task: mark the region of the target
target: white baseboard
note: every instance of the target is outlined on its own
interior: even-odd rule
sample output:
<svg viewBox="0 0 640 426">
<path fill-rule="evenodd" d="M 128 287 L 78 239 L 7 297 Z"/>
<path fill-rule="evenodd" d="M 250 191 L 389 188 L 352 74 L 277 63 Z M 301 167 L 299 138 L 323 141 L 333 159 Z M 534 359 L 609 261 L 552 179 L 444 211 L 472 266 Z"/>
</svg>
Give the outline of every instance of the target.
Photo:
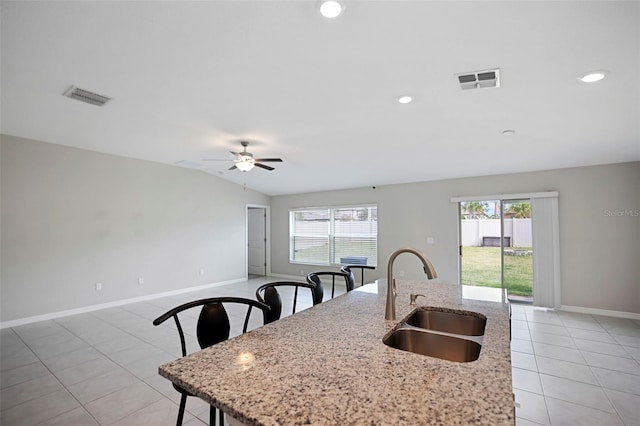
<svg viewBox="0 0 640 426">
<path fill-rule="evenodd" d="M 572 312 L 605 316 L 638 320 L 640 320 L 640 314 L 636 313 L 629 312 L 608 310 L 565 305 L 561 305 L 560 310 L 565 311 Z"/>
<path fill-rule="evenodd" d="M 0 329 L 15 327 L 32 323 L 64 317 L 104 309 L 166 297 L 174 295 L 182 294 L 246 281 L 245 277 L 231 280 L 175 290 L 115 301 L 102 304 L 90 305 L 85 307 L 61 311 L 14 320 L 0 322 Z"/>
<path fill-rule="evenodd" d="M 104 309 L 166 297 L 181 294 L 202 290 L 245 281 L 245 277 L 221 282 L 213 283 L 147 295 L 134 298 L 120 300 L 103 304 L 91 305 L 85 307 L 61 311 L 14 320 L 0 322 L 0 329 L 15 327 L 42 321 Z M 561 305 L 560 310 L 571 312 L 640 320 L 640 314 L 629 312 L 598 309 L 565 305 Z M 271 274 L 270 276 L 289 280 L 306 282 L 306 277 L 292 275 L 278 274 Z"/>
</svg>

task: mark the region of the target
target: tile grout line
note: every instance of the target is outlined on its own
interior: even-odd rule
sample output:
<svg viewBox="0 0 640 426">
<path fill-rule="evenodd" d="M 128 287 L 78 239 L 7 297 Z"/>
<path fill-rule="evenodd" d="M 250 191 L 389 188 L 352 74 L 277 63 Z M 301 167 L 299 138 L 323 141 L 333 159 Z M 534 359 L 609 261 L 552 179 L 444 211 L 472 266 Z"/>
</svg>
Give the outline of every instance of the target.
<svg viewBox="0 0 640 426">
<path fill-rule="evenodd" d="M 103 356 L 136 378 L 136 382 L 141 382 L 160 395 L 162 399 L 166 399 L 171 403 L 178 406 L 175 402 L 158 390 L 146 382 L 143 378 L 139 377 L 126 367 L 110 357 L 110 355 L 103 352 L 93 345 L 85 341 L 90 346 L 97 351 Z M 90 312 L 89 315 L 104 323 L 105 322 L 135 339 L 145 344 L 147 344 L 173 357 L 174 355 L 168 353 L 154 345 L 141 339 L 137 336 L 122 328 L 119 325 L 108 322 Z M 99 397 L 86 403 L 88 404 L 97 400 L 113 394 L 132 385 L 127 385 Z M 135 312 L 120 308 L 121 309 L 147 321 L 152 324 L 153 320 L 149 320 Z M 117 422 L 148 407 L 143 407 L 129 414 L 122 418 L 115 421 Z M 198 418 L 196 415 L 188 410 L 185 410 L 194 418 Z M 98 424 L 100 424 L 90 412 L 81 404 L 84 409 L 94 418 Z M 105 341 L 117 340 L 117 338 Z M 81 337 L 76 335 L 76 336 L 84 341 Z M 168 296 L 166 298 L 170 299 L 172 297 Z M 95 344 L 104 343 L 105 342 L 99 342 Z"/>
<path fill-rule="evenodd" d="M 598 384 L 610 405 L 613 409 L 618 419 L 624 424 L 621 413 L 615 405 L 605 390 L 606 389 L 610 389 L 603 386 L 600 380 L 594 373 L 591 366 L 584 357 L 583 352 L 591 352 L 589 351 L 584 351 L 576 345 L 573 337 L 567 328 L 569 328 L 561 318 L 562 326 L 569 335 L 564 337 L 569 337 L 584 360 L 586 365 Z M 545 406 L 547 410 L 547 416 L 550 424 L 552 425 L 551 418 L 548 407 L 546 405 L 546 400 L 547 398 L 566 402 L 582 406 L 600 411 L 604 413 L 613 414 L 606 411 L 574 402 L 553 397 L 546 394 L 544 386 L 540 380 L 543 393 L 543 397 L 545 401 Z M 547 373 L 540 373 L 538 365 L 538 356 L 545 358 L 544 357 L 536 354 L 535 347 L 533 347 L 533 339 L 532 341 L 532 345 L 534 353 L 534 359 L 536 363 L 536 367 L 538 370 L 538 375 Z M 612 335 L 607 328 L 602 326 L 597 320 L 591 316 L 588 317 L 597 322 L 605 331 L 608 335 Z M 567 380 L 571 380 L 578 383 L 584 383 L 582 382 L 553 375 L 550 376 L 562 378 Z M 527 317 L 527 324 L 530 329 L 528 315 Z M 612 339 L 617 342 L 616 339 L 611 336 Z M 565 362 L 572 362 L 570 361 L 559 360 Z M 618 343 L 617 346 L 624 346 Z M 564 346 L 554 345 L 555 346 L 563 347 Z M 551 334 L 550 332 L 545 334 Z M 582 340 L 588 340 L 587 338 Z M 605 343 L 604 341 L 599 343 Z M 581 364 L 573 363 L 577 365 Z"/>
<path fill-rule="evenodd" d="M 55 374 L 43 361 L 33 350 L 29 344 L 24 340 L 20 334 L 11 328 L 11 329 L 18 337 L 23 343 L 33 354 L 43 366 L 68 394 L 77 402 L 79 406 L 74 407 L 66 411 L 60 413 L 37 424 L 41 424 L 54 418 L 58 417 L 62 415 L 70 412 L 80 407 L 90 416 L 95 420 L 97 424 L 101 424 L 95 418 L 84 406 L 76 397 L 60 380 Z M 40 397 L 31 399 L 20 404 L 16 405 L 16 407 L 24 404 L 38 399 L 52 394 L 53 392 L 49 393 Z M 56 324 L 71 333 L 76 337 L 81 338 L 73 333 L 61 324 Z M 84 338 L 80 340 L 84 342 Z"/>
<path fill-rule="evenodd" d="M 79 407 L 75 407 L 59 414 L 40 423 L 45 422 L 74 410 L 80 407 L 98 424 L 101 424 L 85 406 L 70 390 L 58 377 L 33 350 L 20 334 L 11 328 L 13 332 L 46 369 L 69 395 L 79 404 Z M 105 358 L 135 377 L 136 381 L 143 383 L 164 398 L 168 399 L 171 403 L 175 405 L 175 402 L 144 381 L 144 379 L 136 375 L 125 366 L 112 359 L 109 355 L 101 351 L 92 344 L 88 342 L 71 329 L 55 319 L 51 321 L 99 353 Z M 154 347 L 163 352 L 161 348 L 157 348 L 156 346 L 144 341 L 138 337 L 132 334 L 128 331 L 114 324 L 107 322 L 91 313 L 87 313 L 97 320 L 112 326 L 145 344 L 149 344 Z M 122 390 L 128 386 L 126 386 L 114 390 L 91 401 L 87 401 L 87 404 Z M 151 321 L 134 312 L 127 311 L 147 321 Z M 38 399 L 38 398 L 33 398 L 16 405 L 17 406 Z M 86 380 L 89 380 L 104 376 L 109 373 L 106 373 Z M 73 350 L 61 353 L 62 356 L 75 351 Z M 43 338 L 62 333 L 55 333 L 41 337 Z M 79 365 L 87 363 L 92 361 L 86 361 L 88 362 L 80 363 Z M 146 408 L 146 406 L 136 411 L 136 412 Z M 134 413 L 130 413 L 126 416 L 133 414 Z M 196 417 L 192 412 L 191 414 Z"/>
<path fill-rule="evenodd" d="M 621 421 L 622 424 L 626 424 L 623 419 L 622 414 L 616 405 L 611 399 L 609 395 L 606 391 L 607 388 L 603 385 L 597 375 L 593 373 L 592 366 L 589 366 L 590 371 L 592 371 L 592 373 L 600 385 L 607 400 L 613 408 Z M 608 335 L 612 334 L 608 331 L 610 330 L 605 329 Z M 614 341 L 616 341 L 615 337 L 611 336 Z M 622 345 L 618 345 L 621 346 L 626 351 Z M 639 378 L 640 380 L 640 375 Z"/>
<path fill-rule="evenodd" d="M 536 367 L 536 371 L 542 392 L 542 396 L 546 413 L 546 418 L 548 421 L 548 425 L 552 425 L 551 419 L 547 402 L 544 392 L 544 387 L 542 381 L 540 377 L 540 369 L 538 363 L 538 357 L 536 354 L 535 348 L 533 345 L 533 339 L 531 344 L 533 353 L 534 361 Z M 527 326 L 529 333 L 531 339 L 534 337 L 531 335 L 531 329 L 527 316 Z"/>
</svg>

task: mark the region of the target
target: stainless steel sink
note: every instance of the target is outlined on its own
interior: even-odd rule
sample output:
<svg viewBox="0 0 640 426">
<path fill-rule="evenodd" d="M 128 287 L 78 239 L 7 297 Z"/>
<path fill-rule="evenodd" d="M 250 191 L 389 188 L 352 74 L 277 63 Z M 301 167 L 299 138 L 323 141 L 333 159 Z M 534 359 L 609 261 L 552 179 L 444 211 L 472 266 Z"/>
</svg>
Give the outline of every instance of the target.
<svg viewBox="0 0 640 426">
<path fill-rule="evenodd" d="M 461 335 L 474 336 L 483 336 L 486 324 L 486 318 L 480 314 L 475 315 L 461 311 L 457 312 L 450 312 L 433 309 L 419 309 L 410 315 L 404 322 L 412 326 L 437 331 Z"/>
<path fill-rule="evenodd" d="M 477 360 L 481 349 L 481 345 L 474 341 L 441 334 L 437 334 L 422 330 L 403 328 L 398 328 L 383 340 L 384 344 L 393 348 L 414 353 L 456 362 L 468 362 Z"/>
</svg>

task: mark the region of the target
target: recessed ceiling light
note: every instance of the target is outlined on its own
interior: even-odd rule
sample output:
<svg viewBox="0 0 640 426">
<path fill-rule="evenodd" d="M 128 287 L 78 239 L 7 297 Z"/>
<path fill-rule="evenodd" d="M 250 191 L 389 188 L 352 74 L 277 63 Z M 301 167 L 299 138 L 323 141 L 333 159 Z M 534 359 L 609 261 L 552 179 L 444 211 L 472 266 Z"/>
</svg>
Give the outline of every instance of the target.
<svg viewBox="0 0 640 426">
<path fill-rule="evenodd" d="M 402 104 L 407 104 L 411 102 L 412 102 L 413 98 L 412 97 L 407 95 L 404 95 L 397 98 L 398 102 Z"/>
<path fill-rule="evenodd" d="M 595 71 L 591 71 L 587 73 L 581 75 L 579 78 L 582 82 L 588 83 L 595 82 L 602 80 L 608 73 L 608 71 L 604 70 L 599 70 Z"/>
<path fill-rule="evenodd" d="M 334 18 L 340 15 L 343 11 L 344 7 L 339 1 L 335 0 L 326 0 L 321 2 L 320 7 L 320 12 L 324 17 L 329 18 Z"/>
<path fill-rule="evenodd" d="M 515 130 L 511 129 L 505 129 L 507 130 L 503 130 L 502 133 L 504 135 L 511 135 L 515 134 Z"/>
</svg>

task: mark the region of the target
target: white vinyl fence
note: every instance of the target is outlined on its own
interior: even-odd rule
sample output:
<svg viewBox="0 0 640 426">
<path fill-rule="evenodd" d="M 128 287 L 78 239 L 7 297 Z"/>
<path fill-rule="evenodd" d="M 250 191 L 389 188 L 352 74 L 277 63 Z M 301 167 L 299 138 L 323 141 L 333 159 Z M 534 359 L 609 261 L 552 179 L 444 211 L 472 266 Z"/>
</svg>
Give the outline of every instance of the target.
<svg viewBox="0 0 640 426">
<path fill-rule="evenodd" d="M 465 219 L 461 221 L 462 246 L 483 246 L 483 240 L 486 244 L 489 242 L 499 242 L 500 232 L 500 219 Z M 532 247 L 532 237 L 531 218 L 523 219 L 509 218 L 511 219 L 504 219 L 504 236 L 508 238 L 510 247 Z M 505 239 L 505 247 L 507 244 L 507 239 Z"/>
</svg>

